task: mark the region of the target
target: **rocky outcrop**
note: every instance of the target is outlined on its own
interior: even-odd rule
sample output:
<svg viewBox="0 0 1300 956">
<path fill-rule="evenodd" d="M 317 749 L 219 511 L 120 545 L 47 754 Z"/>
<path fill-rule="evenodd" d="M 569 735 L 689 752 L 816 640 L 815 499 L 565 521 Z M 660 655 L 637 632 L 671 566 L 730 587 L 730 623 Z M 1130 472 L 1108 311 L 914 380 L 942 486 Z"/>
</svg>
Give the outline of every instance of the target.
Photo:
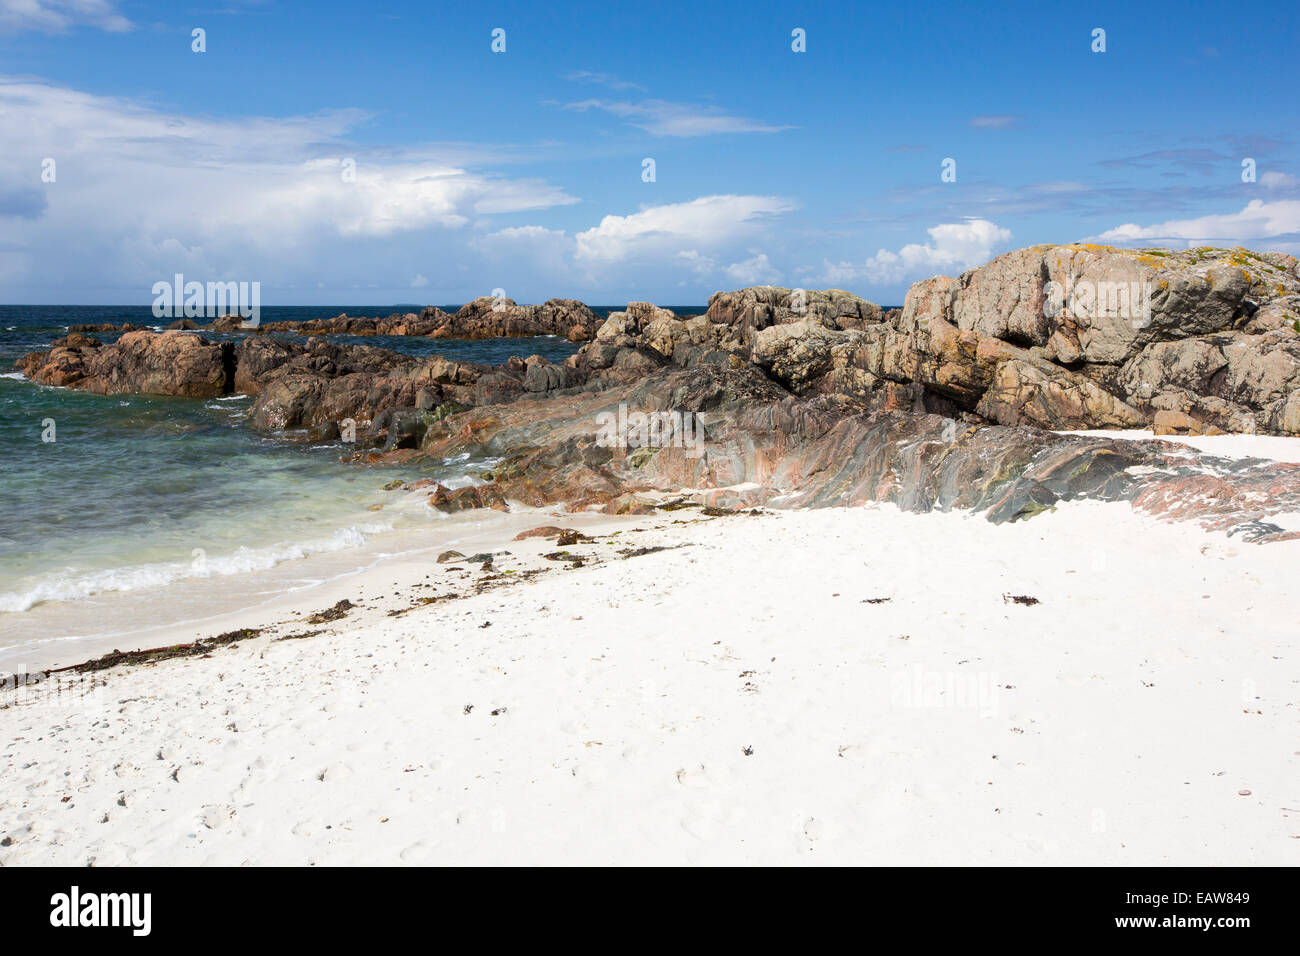
<svg viewBox="0 0 1300 956">
<path fill-rule="evenodd" d="M 128 323 L 93 323 L 91 324 L 76 324 L 68 326 L 68 332 L 73 333 L 108 333 L 144 330 L 146 327 Z"/>
<path fill-rule="evenodd" d="M 455 362 L 439 356 L 421 359 L 370 346 L 340 345 L 316 339 L 301 343 L 260 336 L 218 344 L 191 332 L 128 332 L 110 346 L 77 332 L 56 341 L 49 350 L 27 354 L 17 365 L 28 378 L 40 384 L 70 387 L 103 394 L 153 394 L 203 398 L 235 393 L 257 396 L 250 414 L 254 426 L 268 431 L 309 430 L 315 436 L 335 437 L 345 419 L 358 424 L 361 437 L 375 437 L 382 444 L 397 444 L 389 437 L 392 427 L 408 428 L 402 439 L 411 444 L 410 415 L 433 421 L 455 409 L 507 401 L 524 394 L 542 395 L 577 384 L 577 375 L 570 367 L 554 365 L 538 355 L 497 366 Z"/>
<path fill-rule="evenodd" d="M 1128 500 L 1152 512 L 1199 519 L 1263 541 L 1292 534 L 1268 518 L 1300 509 L 1300 466 L 1212 459 L 1159 441 L 1131 442 L 1057 434 L 1062 430 L 1149 427 L 1164 435 L 1234 430 L 1300 435 L 1300 285 L 1294 258 L 1235 250 L 1129 251 L 1090 246 L 1041 246 L 1010 253 L 958 277 L 938 277 L 914 284 L 902 309 L 888 311 L 845 292 L 758 288 L 714 295 L 705 315 L 682 317 L 646 302 L 633 302 L 592 329 L 591 340 L 561 365 L 536 356 L 488 366 L 313 339 L 304 345 L 261 334 L 218 345 L 190 332 L 129 333 L 110 346 L 72 335 L 21 363 L 33 380 L 104 392 L 142 391 L 201 396 L 227 391 L 255 395 L 250 419 L 257 428 L 355 440 L 359 459 L 396 455 L 413 461 L 469 455 L 505 459 L 486 485 L 430 491 L 435 508 L 504 507 L 509 500 L 636 511 L 650 506 L 637 495 L 690 488 L 707 501 L 726 504 L 821 505 L 890 500 L 908 509 L 973 508 L 997 520 L 1017 520 L 1076 497 Z M 480 298 L 457 313 L 401 317 L 407 323 L 431 321 L 473 333 L 533 334 L 586 316 L 570 299 L 527 308 Z M 641 437 L 606 441 L 612 418 L 626 425 L 630 409 Z M 342 316 L 329 328 L 358 329 Z"/>
<path fill-rule="evenodd" d="M 1155 515 L 1190 520 L 1258 542 L 1300 537 L 1270 519 L 1300 510 L 1300 465 L 1217 458 L 1162 440 L 1133 441 L 1058 434 L 1038 428 L 961 423 L 940 415 L 888 408 L 883 392 L 873 405 L 837 395 L 794 396 L 752 366 L 716 360 L 667 370 L 633 384 L 467 410 L 430 427 L 412 460 L 470 455 L 503 459 L 487 484 L 454 491 L 436 488 L 434 506 L 446 510 L 483 501 L 625 510 L 634 502 L 662 501 L 686 487 L 697 502 L 717 507 L 814 507 L 889 501 L 909 511 L 964 509 L 982 511 L 993 522 L 1024 520 L 1065 502 L 1086 499 L 1126 502 Z M 620 447 L 603 440 L 601 422 L 617 417 L 620 409 L 694 416 L 700 437 L 698 448 L 686 442 Z"/>
<path fill-rule="evenodd" d="M 717 349 L 756 366 L 797 395 L 841 395 L 864 403 L 879 394 L 915 395 L 914 407 L 1003 424 L 1059 429 L 1134 428 L 1300 434 L 1300 284 L 1294 257 L 1233 250 L 1131 250 L 1082 246 L 1038 246 L 1010 253 L 956 278 L 936 277 L 911 286 L 903 310 L 889 313 L 846 292 L 757 288 L 713 295 L 707 315 L 684 321 L 644 303 L 612 315 L 572 362 L 583 374 L 616 383 L 627 382 L 666 362 L 684 366 Z"/>
<path fill-rule="evenodd" d="M 715 294 L 709 299 L 708 316 L 710 321 L 729 330 L 723 344 L 731 351 L 738 352 L 751 347 L 758 332 L 776 326 L 804 323 L 829 330 L 857 329 L 880 323 L 885 315 L 881 307 L 842 290 L 813 291 L 765 286 Z"/>
<path fill-rule="evenodd" d="M 358 317 L 345 315 L 299 322 L 283 321 L 262 323 L 255 327 L 246 327 L 238 316 L 224 317 L 213 322 L 212 331 L 247 331 L 259 333 L 295 332 L 307 335 L 398 336 L 475 339 L 556 335 L 577 342 L 590 341 L 601 322 L 588 306 L 574 299 L 551 299 L 540 305 L 519 306 L 511 299 L 485 296 L 471 301 L 452 314 L 435 307 L 426 307 L 419 313 L 395 313 L 385 317 Z"/>
<path fill-rule="evenodd" d="M 261 323 L 256 329 L 257 333 L 297 332 L 307 335 L 351 335 L 355 336 L 388 335 L 397 336 L 432 335 L 449 322 L 452 316 L 442 310 L 428 306 L 420 313 L 394 313 L 386 317 L 359 317 L 349 316 L 345 313 L 331 318 L 310 320 L 299 322 L 282 321 Z"/>
<path fill-rule="evenodd" d="M 1176 419 L 1182 429 L 1299 434 L 1300 342 L 1300 279 L 1295 258 L 1278 253 L 1258 254 L 1239 249 L 1127 250 L 1093 245 L 1036 246 L 1007 254 L 956 279 L 941 277 L 913 285 L 897 327 L 918 354 L 950 358 L 954 328 L 969 359 L 960 362 L 980 375 L 959 377 L 956 391 L 922 362 L 916 379 L 995 421 L 1077 428 L 1162 424 Z M 884 367 L 886 376 L 908 370 Z"/>
<path fill-rule="evenodd" d="M 553 298 L 540 305 L 519 306 L 509 298 L 484 296 L 475 299 L 461 307 L 439 331 L 431 334 L 441 337 L 483 338 L 555 335 L 574 341 L 588 341 L 593 337 L 600 322 L 592 310 L 578 300 Z"/>
<path fill-rule="evenodd" d="M 124 333 L 114 344 L 106 345 L 79 335 L 71 335 L 55 343 L 50 350 L 28 354 L 18 364 L 27 377 L 41 384 L 72 387 L 100 394 L 150 394 L 208 398 L 228 393 L 233 359 L 231 345 L 214 343 L 194 333 L 136 331 Z"/>
</svg>

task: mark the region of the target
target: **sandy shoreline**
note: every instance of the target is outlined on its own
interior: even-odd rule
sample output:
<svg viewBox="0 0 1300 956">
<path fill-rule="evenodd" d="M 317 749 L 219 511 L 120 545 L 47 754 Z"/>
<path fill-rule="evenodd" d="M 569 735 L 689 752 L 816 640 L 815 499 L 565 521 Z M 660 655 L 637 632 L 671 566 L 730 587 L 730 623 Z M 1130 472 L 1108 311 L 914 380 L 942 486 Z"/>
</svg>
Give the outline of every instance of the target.
<svg viewBox="0 0 1300 956">
<path fill-rule="evenodd" d="M 1294 864 L 1300 856 L 1300 814 L 1294 577 L 1300 541 L 1259 546 L 1136 515 L 1125 505 L 1086 503 L 1013 525 L 993 526 L 977 514 L 904 514 L 890 506 L 706 518 L 690 510 L 602 523 L 617 534 L 563 550 L 599 558 L 578 569 L 541 557 L 556 546 L 540 539 L 509 543 L 489 587 L 474 594 L 478 567 L 389 562 L 347 582 L 345 597 L 362 605 L 335 622 L 301 624 L 335 597 L 321 594 L 260 636 L 199 657 L 124 667 L 6 693 L 0 786 L 0 864 L 763 863 Z M 537 514 L 528 523 L 578 527 L 578 519 Z M 624 549 L 666 548 L 625 558 Z"/>
<path fill-rule="evenodd" d="M 97 594 L 87 601 L 53 602 L 9 618 L 21 618 L 26 630 L 42 634 L 14 640 L 10 632 L 0 644 L 0 674 L 22 673 L 74 665 L 116 649 L 128 651 L 186 642 L 226 631 L 256 626 L 346 598 L 371 577 L 381 578 L 391 570 L 395 580 L 405 579 L 446 549 L 460 549 L 469 554 L 485 550 L 509 549 L 516 532 L 568 517 L 575 527 L 616 529 L 631 520 L 595 513 L 560 514 L 552 509 L 529 508 L 516 504 L 509 514 L 486 510 L 439 516 L 422 526 L 375 536 L 360 547 L 317 554 L 278 565 L 269 571 L 188 579 L 150 590 Z M 206 593 L 208 609 L 192 617 L 171 614 L 176 601 L 193 598 L 201 590 Z M 421 492 L 395 492 L 405 499 L 390 502 L 390 507 L 433 513 Z M 96 619 L 131 623 L 130 630 L 85 634 L 87 619 Z M 70 629 L 66 621 L 70 617 L 77 623 Z M 25 620 L 39 613 L 39 620 Z"/>
</svg>

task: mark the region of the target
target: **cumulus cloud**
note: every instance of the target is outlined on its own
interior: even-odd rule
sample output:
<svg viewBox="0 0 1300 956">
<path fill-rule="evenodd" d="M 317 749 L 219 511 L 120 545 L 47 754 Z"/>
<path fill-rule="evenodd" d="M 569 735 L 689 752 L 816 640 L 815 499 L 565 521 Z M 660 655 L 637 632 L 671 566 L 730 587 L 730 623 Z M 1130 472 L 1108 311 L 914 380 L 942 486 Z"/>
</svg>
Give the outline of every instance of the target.
<svg viewBox="0 0 1300 956">
<path fill-rule="evenodd" d="M 117 11 L 114 4 L 105 0 L 0 0 L 0 33 L 15 33 L 25 31 L 36 31 L 50 33 L 62 33 L 75 26 L 85 25 L 111 32 L 125 32 L 133 28 L 131 22 Z"/>
<path fill-rule="evenodd" d="M 1240 244 L 1250 240 L 1273 240 L 1300 232 L 1300 200 L 1283 200 L 1268 202 L 1256 199 L 1251 201 L 1239 212 L 1163 222 L 1147 226 L 1128 223 L 1102 233 L 1097 239 L 1106 242 L 1125 244 L 1147 240 L 1166 241 L 1185 241 L 1191 244 Z"/>
<path fill-rule="evenodd" d="M 781 274 L 770 262 L 766 253 L 758 253 L 750 258 L 728 266 L 723 270 L 727 277 L 741 286 L 749 286 L 775 283 L 781 278 Z"/>
<path fill-rule="evenodd" d="M 686 202 L 649 207 L 627 216 L 606 215 L 597 226 L 576 234 L 576 255 L 579 260 L 588 264 L 617 262 L 631 258 L 653 256 L 666 258 L 674 256 L 688 246 L 695 252 L 737 241 L 756 234 L 770 218 L 794 209 L 790 202 L 779 197 L 750 195 L 712 195 Z"/>
<path fill-rule="evenodd" d="M 520 302 L 564 293 L 592 301 L 658 297 L 671 287 L 703 296 L 713 289 L 769 281 L 779 274 L 768 258 L 779 239 L 772 228 L 795 204 L 777 195 L 712 195 L 603 216 L 594 211 L 564 230 L 545 214 L 573 224 L 576 198 L 554 183 L 509 169 L 527 152 L 501 145 L 437 144 L 400 149 L 359 145 L 352 136 L 371 116 L 362 110 L 338 110 L 288 117 L 199 117 L 33 81 L 0 77 L 0 114 L 6 130 L 6 162 L 0 166 L 0 301 L 148 302 L 153 283 L 179 272 L 196 281 L 259 281 L 265 304 L 284 302 L 343 304 L 401 301 L 417 288 L 434 303 L 454 303 L 501 286 Z"/>
<path fill-rule="evenodd" d="M 717 268 L 717 263 L 714 258 L 702 255 L 695 249 L 679 251 L 675 257 L 680 260 L 699 277 L 705 278 L 712 274 Z"/>
<path fill-rule="evenodd" d="M 960 223 L 940 224 L 927 230 L 932 241 L 922 244 L 908 244 L 897 252 L 882 249 L 862 264 L 823 262 L 822 280 L 836 285 L 862 279 L 877 284 L 886 285 L 923 278 L 936 274 L 959 272 L 988 261 L 998 249 L 1010 242 L 1012 235 L 1010 231 L 984 219 L 972 218 Z"/>
<path fill-rule="evenodd" d="M 10 145 L 0 180 L 0 244 L 19 250 L 5 274 L 26 287 L 55 284 L 66 274 L 96 288 L 148 286 L 158 276 L 185 269 L 211 276 L 287 282 L 346 277 L 359 285 L 383 280 L 391 289 L 407 286 L 418 252 L 407 241 L 398 254 L 412 260 L 398 263 L 388 247 L 411 236 L 458 251 L 492 216 L 545 210 L 579 201 L 559 187 L 539 179 L 503 176 L 447 161 L 433 148 L 398 153 L 357 147 L 346 135 L 368 117 L 362 110 L 343 110 L 282 118 L 207 119 L 162 112 L 133 102 L 33 82 L 0 79 L 0 110 Z M 47 159 L 55 173 L 53 182 L 41 182 Z"/>
</svg>

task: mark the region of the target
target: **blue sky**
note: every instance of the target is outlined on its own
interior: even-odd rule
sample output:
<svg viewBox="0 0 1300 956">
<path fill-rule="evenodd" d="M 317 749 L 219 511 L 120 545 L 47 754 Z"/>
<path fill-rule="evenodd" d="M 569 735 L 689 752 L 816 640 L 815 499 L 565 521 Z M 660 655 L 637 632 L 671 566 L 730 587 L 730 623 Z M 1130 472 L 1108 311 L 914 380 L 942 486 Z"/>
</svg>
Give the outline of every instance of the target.
<svg viewBox="0 0 1300 956">
<path fill-rule="evenodd" d="M 153 3 L 142 0 L 0 0 L 0 302 L 147 303 L 158 279 L 261 281 L 263 304 L 457 303 L 500 287 L 521 303 L 568 295 L 601 304 L 644 298 L 666 304 L 702 303 L 712 291 L 762 283 L 851 290 L 886 305 L 900 303 L 911 280 L 958 272 L 1014 247 L 1085 239 L 1129 245 L 1235 245 L 1300 253 L 1300 158 L 1293 58 L 1299 36 L 1295 3 L 1008 4 L 736 3 L 530 3 L 274 2 Z M 505 29 L 505 53 L 492 52 L 492 29 Z M 806 53 L 791 50 L 793 29 L 806 31 Z M 941 182 L 943 160 L 955 159 L 956 181 Z M 206 53 L 192 51 L 193 29 L 205 30 Z M 1105 52 L 1092 52 L 1094 28 L 1105 29 Z M 1254 182 L 1242 182 L 1242 160 L 1255 160 Z M 654 182 L 643 181 L 644 159 L 654 159 Z"/>
</svg>

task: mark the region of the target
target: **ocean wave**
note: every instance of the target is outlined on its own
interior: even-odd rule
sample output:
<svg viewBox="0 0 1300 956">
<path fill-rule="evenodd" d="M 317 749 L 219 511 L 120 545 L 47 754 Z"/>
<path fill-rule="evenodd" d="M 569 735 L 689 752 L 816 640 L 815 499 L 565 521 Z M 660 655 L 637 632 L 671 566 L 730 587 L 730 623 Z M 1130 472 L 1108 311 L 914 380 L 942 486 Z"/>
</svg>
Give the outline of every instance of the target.
<svg viewBox="0 0 1300 956">
<path fill-rule="evenodd" d="M 362 547 L 370 536 L 392 530 L 392 522 L 342 527 L 326 538 L 259 548 L 241 547 L 229 555 L 210 557 L 199 554 L 190 562 L 170 562 L 122 567 L 82 574 L 73 570 L 49 574 L 28 590 L 0 593 L 0 612 L 22 612 L 44 602 L 83 599 L 99 593 L 131 591 L 162 587 L 185 579 L 218 577 L 268 570 L 286 561 L 297 560 L 315 554 Z"/>
</svg>

